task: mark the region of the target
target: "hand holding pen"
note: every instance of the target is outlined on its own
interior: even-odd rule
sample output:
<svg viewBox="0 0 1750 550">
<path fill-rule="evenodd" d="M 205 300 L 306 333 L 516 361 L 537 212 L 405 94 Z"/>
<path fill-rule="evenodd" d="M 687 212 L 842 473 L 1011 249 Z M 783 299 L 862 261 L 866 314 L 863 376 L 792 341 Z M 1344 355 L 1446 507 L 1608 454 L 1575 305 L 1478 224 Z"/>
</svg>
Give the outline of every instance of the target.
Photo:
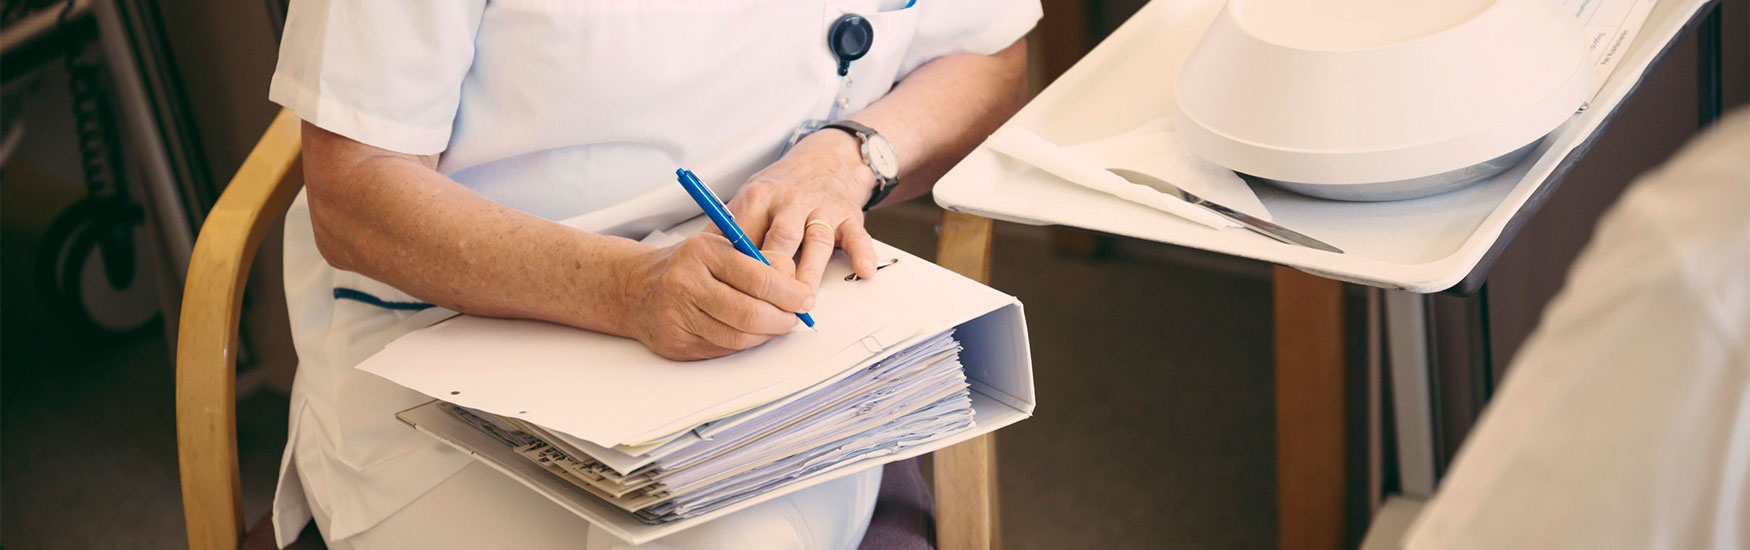
<svg viewBox="0 0 1750 550">
<path fill-rule="evenodd" d="M 769 266 L 772 265 L 735 222 L 733 216 L 723 202 L 691 172 L 683 168 L 676 171 L 677 179 L 693 200 L 697 203 L 719 231 L 736 249 L 745 255 Z M 797 316 L 807 327 L 814 328 L 815 322 L 808 313 L 798 311 Z"/>
<path fill-rule="evenodd" d="M 635 256 L 635 261 L 620 266 L 623 302 L 619 304 L 626 327 L 624 331 L 663 357 L 678 360 L 712 359 L 757 346 L 778 335 L 793 331 L 799 317 L 805 317 L 815 304 L 814 291 L 794 277 L 794 267 L 788 258 L 777 257 L 775 266 L 754 258 L 720 235 L 700 232 L 670 247 L 651 249 Z"/>
</svg>

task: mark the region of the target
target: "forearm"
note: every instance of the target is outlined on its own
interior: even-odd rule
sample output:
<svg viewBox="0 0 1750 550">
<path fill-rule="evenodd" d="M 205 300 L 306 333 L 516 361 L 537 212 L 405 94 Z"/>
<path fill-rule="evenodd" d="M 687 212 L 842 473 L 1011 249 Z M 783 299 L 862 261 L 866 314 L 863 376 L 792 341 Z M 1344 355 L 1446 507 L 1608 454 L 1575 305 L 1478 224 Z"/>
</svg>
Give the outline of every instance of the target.
<svg viewBox="0 0 1750 550">
<path fill-rule="evenodd" d="M 945 173 L 1024 104 L 1026 89 L 1026 48 L 1024 38 L 991 56 L 968 54 L 947 56 L 930 61 L 912 71 L 884 97 L 850 117 L 881 132 L 891 143 L 900 162 L 900 184 L 886 202 L 897 202 L 924 194 Z"/>
<path fill-rule="evenodd" d="M 373 149 L 305 124 L 306 183 L 317 244 L 328 263 L 389 284 L 416 297 L 456 311 L 485 316 L 540 319 L 613 334 L 626 333 L 613 309 L 620 294 L 615 266 L 620 260 L 645 248 L 632 241 L 586 233 L 502 206 L 479 196 L 435 171 L 435 157 L 413 157 Z"/>
</svg>

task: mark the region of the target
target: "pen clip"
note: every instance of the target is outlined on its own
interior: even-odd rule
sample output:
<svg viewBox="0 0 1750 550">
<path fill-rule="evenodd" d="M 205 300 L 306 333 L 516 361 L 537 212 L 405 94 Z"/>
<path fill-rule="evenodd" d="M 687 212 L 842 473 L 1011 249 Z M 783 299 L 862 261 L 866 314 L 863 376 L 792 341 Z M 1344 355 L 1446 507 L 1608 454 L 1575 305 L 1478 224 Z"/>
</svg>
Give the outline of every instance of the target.
<svg viewBox="0 0 1750 550">
<path fill-rule="evenodd" d="M 734 219 L 734 214 L 728 207 L 726 202 L 721 199 L 709 185 L 705 184 L 701 181 L 699 186 L 715 201 L 715 203 L 722 206 L 721 210 L 726 217 L 733 221 Z"/>
</svg>

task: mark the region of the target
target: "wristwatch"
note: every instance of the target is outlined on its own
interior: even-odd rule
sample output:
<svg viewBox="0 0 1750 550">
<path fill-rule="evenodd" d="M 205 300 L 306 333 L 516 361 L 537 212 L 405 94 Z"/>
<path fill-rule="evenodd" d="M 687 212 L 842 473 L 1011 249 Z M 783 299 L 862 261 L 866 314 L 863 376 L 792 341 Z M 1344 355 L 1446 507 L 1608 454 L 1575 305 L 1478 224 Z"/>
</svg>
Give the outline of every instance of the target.
<svg viewBox="0 0 1750 550">
<path fill-rule="evenodd" d="M 887 197 L 898 184 L 898 165 L 897 158 L 889 142 L 872 128 L 854 121 L 846 119 L 825 125 L 822 129 L 831 128 L 849 133 L 859 140 L 862 159 L 875 173 L 876 186 L 869 201 L 863 207 L 863 211 L 868 211 Z"/>
</svg>

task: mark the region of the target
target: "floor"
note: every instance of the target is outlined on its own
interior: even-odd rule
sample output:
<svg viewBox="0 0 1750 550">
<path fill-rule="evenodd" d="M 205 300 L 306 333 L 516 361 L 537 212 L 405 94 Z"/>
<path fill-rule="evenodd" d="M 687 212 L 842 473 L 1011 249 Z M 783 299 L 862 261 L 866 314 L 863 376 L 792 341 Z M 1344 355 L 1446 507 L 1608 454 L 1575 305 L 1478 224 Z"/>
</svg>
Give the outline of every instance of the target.
<svg viewBox="0 0 1750 550">
<path fill-rule="evenodd" d="M 1265 267 L 1137 241 L 1119 241 L 1111 258 L 1098 261 L 1054 255 L 1043 229 L 1000 224 L 993 254 L 992 287 L 1017 295 L 1026 307 L 1038 402 L 1035 417 L 998 433 L 1002 542 L 1009 549 L 1114 548 L 1266 548 L 1275 544 L 1270 288 Z M 925 258 L 933 256 L 935 208 L 908 210 L 870 222 L 873 235 Z"/>
<path fill-rule="evenodd" d="M 0 315 L 4 322 L 0 353 L 0 488 L 0 547 L 26 549 L 185 548 L 175 449 L 173 367 L 161 323 L 154 323 L 126 336 L 94 337 L 76 330 L 59 309 L 49 304 L 36 285 L 36 250 L 44 227 L 77 195 L 61 185 L 40 185 L 54 176 L 8 164 L 0 202 L 0 274 Z M 284 394 L 261 390 L 239 401 L 239 438 L 246 512 L 253 518 L 266 512 L 286 432 L 285 418 L 288 401 Z"/>
<path fill-rule="evenodd" d="M 1140 242 L 1119 241 L 1106 259 L 1056 256 L 1043 229 L 999 224 L 992 285 L 1018 296 L 1027 307 L 1039 402 L 1036 416 L 1000 433 L 1003 546 L 1018 550 L 1056 548 L 1264 548 L 1275 542 L 1268 271 L 1258 266 Z M 37 238 L 52 212 L 28 188 L 12 185 L 0 205 L 4 225 L 3 286 L 4 339 L 0 359 L 0 548 L 176 548 L 184 545 L 174 442 L 172 367 L 160 327 L 121 338 L 93 339 L 76 336 L 34 289 L 32 267 Z M 285 395 L 265 388 L 240 400 L 238 413 L 246 511 L 251 519 L 265 514 L 284 436 Z M 913 202 L 872 215 L 870 227 L 878 238 L 931 258 L 939 211 L 927 202 Z"/>
</svg>

